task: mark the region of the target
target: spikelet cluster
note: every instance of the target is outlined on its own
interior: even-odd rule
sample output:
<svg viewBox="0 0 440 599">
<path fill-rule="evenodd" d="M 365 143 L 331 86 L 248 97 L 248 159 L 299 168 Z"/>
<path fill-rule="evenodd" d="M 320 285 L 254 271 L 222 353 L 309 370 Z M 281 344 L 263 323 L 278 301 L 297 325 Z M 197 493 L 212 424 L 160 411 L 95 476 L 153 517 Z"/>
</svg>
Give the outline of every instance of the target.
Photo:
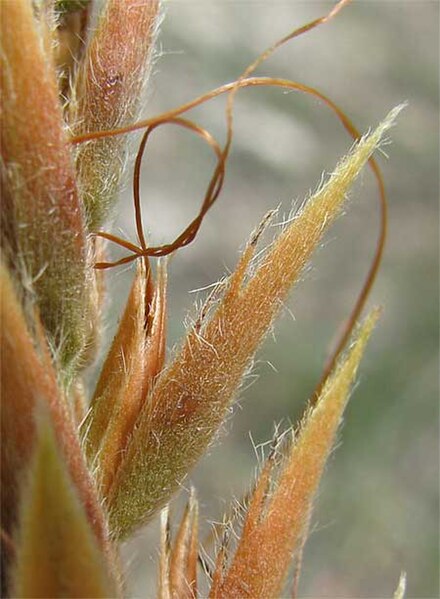
<svg viewBox="0 0 440 599">
<path fill-rule="evenodd" d="M 306 538 L 314 498 L 368 340 L 380 313 L 375 309 L 355 328 L 379 264 L 384 240 L 341 344 L 352 334 L 344 353 L 339 350 L 297 429 L 276 440 L 246 501 L 245 516 L 234 548 L 225 536 L 216 549 L 216 566 L 200 585 L 199 506 L 193 489 L 176 534 L 172 534 L 169 504 L 177 489 L 216 436 L 238 394 L 241 382 L 285 301 L 329 227 L 341 213 L 351 186 L 367 163 L 374 169 L 384 203 L 383 183 L 373 155 L 401 108 L 394 109 L 376 129 L 362 137 L 336 104 L 316 90 L 288 80 L 250 77 L 257 66 L 285 42 L 333 19 L 348 2 L 340 0 L 329 13 L 291 33 L 263 53 L 237 80 L 159 116 L 138 122 L 161 16 L 159 0 L 2 0 L 1 7 L 2 169 L 1 270 L 1 519 L 2 597 L 127 597 L 118 547 L 162 509 L 157 595 L 162 599 L 196 599 L 208 584 L 211 599 L 280 597 L 295 554 L 297 561 Z M 240 88 L 271 84 L 317 96 L 333 110 L 356 142 L 316 191 L 256 261 L 256 250 L 268 218 L 253 233 L 233 273 L 207 302 L 172 357 L 166 361 L 167 285 L 167 256 L 194 241 L 205 216 L 221 192 L 233 134 L 233 101 Z M 139 175 L 143 153 L 151 131 L 165 123 L 184 128 L 204 140 L 217 161 L 199 213 L 173 242 L 153 248 L 145 239 L 140 210 Z M 135 261 L 135 273 L 124 311 L 93 391 L 84 384 L 84 371 L 97 354 L 106 293 L 104 269 Z M 134 167 L 133 186 L 138 245 L 107 232 L 130 153 L 130 131 L 145 130 Z M 223 147 L 208 131 L 186 117 L 188 110 L 221 94 L 227 94 L 226 141 Z M 129 253 L 115 263 L 109 262 L 108 242 L 118 243 Z M 395 597 L 403 598 L 405 582 L 402 577 Z"/>
</svg>

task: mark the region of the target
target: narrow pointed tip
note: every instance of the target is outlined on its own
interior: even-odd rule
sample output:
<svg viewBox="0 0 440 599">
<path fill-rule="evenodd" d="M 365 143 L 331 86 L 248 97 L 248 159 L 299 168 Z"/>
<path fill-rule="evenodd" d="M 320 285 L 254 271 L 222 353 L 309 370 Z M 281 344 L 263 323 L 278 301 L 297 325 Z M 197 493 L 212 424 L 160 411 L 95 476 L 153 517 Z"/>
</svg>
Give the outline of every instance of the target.
<svg viewBox="0 0 440 599">
<path fill-rule="evenodd" d="M 197 587 L 198 539 L 198 504 L 195 496 L 194 489 L 191 489 L 190 496 L 176 536 L 172 544 L 169 579 L 172 597 L 178 597 L 182 599 L 192 599 L 196 597 Z"/>
<path fill-rule="evenodd" d="M 171 599 L 170 582 L 170 559 L 171 555 L 170 542 L 169 508 L 167 504 L 162 510 L 160 516 L 160 553 L 159 562 L 158 585 L 158 599 Z"/>
<path fill-rule="evenodd" d="M 393 108 L 388 114 L 385 120 L 391 122 L 391 124 L 396 120 L 398 115 L 406 108 L 408 107 L 409 103 L 410 102 L 406 100 Z"/>
<path fill-rule="evenodd" d="M 347 402 L 349 398 L 348 390 L 351 383 L 354 379 L 363 354 L 370 337 L 382 313 L 382 308 L 376 305 L 367 315 L 363 321 L 359 323 L 352 337 L 352 341 L 344 356 L 340 359 L 333 372 L 328 378 L 317 401 L 318 409 L 324 402 L 328 394 L 334 393 L 334 388 L 340 385 L 347 388 L 345 392 L 339 394 L 342 398 L 344 395 Z"/>
<path fill-rule="evenodd" d="M 402 571 L 400 575 L 399 582 L 394 594 L 393 599 L 404 599 L 406 592 L 407 579 L 407 575 L 405 571 Z"/>
<path fill-rule="evenodd" d="M 385 132 L 387 131 L 395 125 L 398 115 L 408 106 L 408 102 L 405 101 L 391 109 L 384 119 L 380 123 L 375 130 L 371 135 L 378 140 L 382 138 Z"/>
<path fill-rule="evenodd" d="M 168 556 L 170 549 L 170 523 L 169 506 L 168 504 L 161 510 L 160 517 L 161 543 L 163 552 Z"/>
<path fill-rule="evenodd" d="M 222 596 L 222 588 L 223 580 L 227 570 L 229 538 L 229 529 L 226 525 L 225 527 L 216 559 L 214 573 L 213 571 L 211 586 L 209 595 L 209 599 L 216 599 Z"/>
<path fill-rule="evenodd" d="M 374 306 L 370 311 L 361 323 L 359 323 L 355 332 L 353 336 L 352 347 L 358 347 L 360 352 L 362 352 L 372 332 L 376 326 L 378 321 L 382 314 L 383 310 L 382 306 Z"/>
<path fill-rule="evenodd" d="M 198 506 L 197 493 L 195 487 L 191 485 L 187 507 L 189 514 L 192 515 L 198 510 Z"/>
</svg>

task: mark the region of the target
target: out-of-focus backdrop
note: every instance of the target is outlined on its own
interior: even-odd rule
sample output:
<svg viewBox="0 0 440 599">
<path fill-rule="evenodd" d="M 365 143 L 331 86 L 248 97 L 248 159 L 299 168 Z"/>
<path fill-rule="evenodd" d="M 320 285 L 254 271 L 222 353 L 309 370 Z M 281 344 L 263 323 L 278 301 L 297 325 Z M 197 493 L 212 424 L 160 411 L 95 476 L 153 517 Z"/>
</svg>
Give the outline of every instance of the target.
<svg viewBox="0 0 440 599">
<path fill-rule="evenodd" d="M 379 155 L 390 201 L 390 227 L 385 259 L 370 304 L 382 304 L 385 311 L 362 364 L 359 383 L 346 413 L 340 445 L 330 460 L 314 511 L 311 536 L 306 547 L 300 592 L 303 597 L 391 597 L 401 570 L 408 572 L 408 598 L 438 598 L 438 473 L 438 206 L 439 180 L 439 3 L 435 1 L 358 1 L 345 8 L 335 20 L 289 43 L 259 68 L 258 74 L 294 79 L 316 87 L 339 104 L 363 132 L 376 125 L 393 106 L 407 100 L 409 104 L 390 133 L 391 143 L 383 148 L 390 158 Z M 197 485 L 202 520 L 218 521 L 233 498 L 241 498 L 253 477 L 257 462 L 249 432 L 256 445 L 270 439 L 275 422 L 297 420 L 319 376 L 331 341 L 351 307 L 371 260 L 378 229 L 378 200 L 373 178 L 367 170 L 352 192 L 346 215 L 334 226 L 289 300 L 284 314 L 260 351 L 254 372 L 259 378 L 241 393 L 240 403 L 215 445 L 184 486 Z M 315 99 L 277 89 L 241 90 L 236 99 L 234 142 L 223 195 L 207 217 L 195 243 L 177 254 L 170 263 L 169 350 L 182 338 L 184 318 L 203 295 L 189 292 L 213 283 L 234 267 L 241 247 L 267 210 L 280 205 L 280 216 L 289 212 L 294 201 L 301 201 L 352 144 L 335 116 Z M 160 113 L 239 76 L 246 66 L 266 47 L 294 28 L 325 13 L 331 4 L 322 2 L 184 0 L 166 2 L 145 115 Z M 155 133 L 146 155 L 142 176 L 143 212 L 151 243 L 170 241 L 196 213 L 214 164 L 209 149 L 189 134 L 168 126 Z M 126 546 L 133 597 L 154 597 L 157 533 L 154 523 Z M 114 320 L 107 323 L 110 337 L 128 289 L 133 270 L 107 273 Z M 224 140 L 224 99 L 218 99 L 193 112 L 191 116 Z M 122 195 L 114 230 L 135 240 L 130 191 Z"/>
</svg>

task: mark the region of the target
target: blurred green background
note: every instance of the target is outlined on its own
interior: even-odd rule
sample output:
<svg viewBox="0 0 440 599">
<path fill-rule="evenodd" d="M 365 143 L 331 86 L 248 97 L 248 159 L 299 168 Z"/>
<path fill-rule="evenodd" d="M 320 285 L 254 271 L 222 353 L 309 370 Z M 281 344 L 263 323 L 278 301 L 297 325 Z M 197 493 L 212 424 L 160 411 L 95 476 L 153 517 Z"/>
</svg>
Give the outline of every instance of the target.
<svg viewBox="0 0 440 599">
<path fill-rule="evenodd" d="M 385 260 L 370 303 L 384 305 L 385 311 L 362 364 L 360 380 L 347 411 L 338 449 L 333 453 L 315 506 L 311 536 L 306 547 L 300 594 L 305 597 L 391 597 L 401 570 L 408 571 L 408 598 L 438 598 L 438 481 L 438 216 L 439 170 L 439 5 L 438 1 L 360 1 L 348 6 L 334 21 L 288 44 L 258 70 L 258 74 L 291 78 L 316 87 L 340 104 L 363 132 L 377 124 L 393 106 L 407 100 L 408 106 L 389 135 L 391 143 L 383 148 L 390 157 L 379 156 L 390 201 L 390 228 Z M 319 376 L 332 339 L 351 307 L 370 262 L 378 229 L 377 193 L 372 175 L 367 170 L 351 194 L 346 215 L 333 227 L 288 303 L 273 332 L 258 355 L 254 371 L 259 378 L 242 392 L 238 407 L 209 454 L 183 486 L 197 485 L 203 520 L 219 521 L 233 497 L 241 497 L 252 479 L 257 463 L 249 432 L 257 445 L 271 438 L 274 422 L 296 421 Z M 223 195 L 209 214 L 195 243 L 175 256 L 170 265 L 169 352 L 184 334 L 183 319 L 205 295 L 189 291 L 211 284 L 234 267 L 240 248 L 267 210 L 280 205 L 280 216 L 289 212 L 293 202 L 302 200 L 352 144 L 335 117 L 315 99 L 277 89 L 240 91 L 236 102 L 234 143 Z M 166 2 L 146 111 L 149 116 L 171 108 L 236 77 L 263 49 L 295 27 L 323 14 L 332 3 L 283 1 L 182 1 Z M 144 221 L 154 245 L 172 239 L 196 212 L 214 163 L 209 150 L 187 133 L 167 126 L 156 133 L 144 161 L 142 180 Z M 154 524 L 137 536 L 125 549 L 134 597 L 154 596 L 157 528 Z M 107 334 L 112 335 L 133 271 L 129 269 L 107 274 L 113 301 Z M 193 112 L 192 116 L 222 140 L 224 136 L 224 100 L 219 99 Z M 114 229 L 135 240 L 130 191 L 122 196 Z"/>
</svg>

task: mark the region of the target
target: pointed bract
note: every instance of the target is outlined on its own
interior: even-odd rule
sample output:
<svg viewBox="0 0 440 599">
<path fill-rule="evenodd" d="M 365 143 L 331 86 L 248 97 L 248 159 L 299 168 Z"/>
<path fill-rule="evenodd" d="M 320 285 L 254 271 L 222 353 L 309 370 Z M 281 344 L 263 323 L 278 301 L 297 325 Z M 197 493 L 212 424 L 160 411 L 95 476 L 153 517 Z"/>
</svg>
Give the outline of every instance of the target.
<svg viewBox="0 0 440 599">
<path fill-rule="evenodd" d="M 101 370 L 88 414 L 83 426 L 86 453 L 90 459 L 94 459 L 98 451 L 105 433 L 111 421 L 113 412 L 127 380 L 127 359 L 131 360 L 136 359 L 141 352 L 143 347 L 148 306 L 151 301 L 152 293 L 152 283 L 151 274 L 144 261 L 139 261 L 136 273 L 124 311 L 116 334 Z"/>
<path fill-rule="evenodd" d="M 171 364 L 159 377 L 138 421 L 110 493 L 109 506 L 112 529 L 122 538 L 148 518 L 168 499 L 180 481 L 205 450 L 223 420 L 256 351 L 263 340 L 291 287 L 298 278 L 326 229 L 340 212 L 347 190 L 377 146 L 383 134 L 392 124 L 398 110 L 394 110 L 384 122 L 370 135 L 362 139 L 338 166 L 328 181 L 308 202 L 305 207 L 277 238 L 254 273 L 245 281 L 245 272 L 252 258 L 253 245 L 249 246 L 220 303 L 212 316 L 190 331 L 181 350 Z"/>
<path fill-rule="evenodd" d="M 22 492 L 17 541 L 17 553 L 13 576 L 13 597 L 53 598 L 62 597 L 104 598 L 120 596 L 108 568 L 103 554 L 91 529 L 82 504 L 69 476 L 67 467 L 59 452 L 48 415 L 41 413 L 35 451 L 26 483 Z"/>
<path fill-rule="evenodd" d="M 136 421 L 155 378 L 162 368 L 165 354 L 166 300 L 166 271 L 164 262 L 159 264 L 157 282 L 153 293 L 150 269 L 146 263 L 140 262 L 123 317 L 102 372 L 89 413 L 84 422 L 84 440 L 89 460 L 96 470 L 102 495 L 106 497 L 112 481 L 115 476 L 128 441 L 133 431 Z"/>
<path fill-rule="evenodd" d="M 378 311 L 374 310 L 362 325 L 349 352 L 329 378 L 315 407 L 308 411 L 302 422 L 297 438 L 292 438 L 290 450 L 284 452 L 285 457 L 277 474 L 269 459 L 258 482 L 249 506 L 237 550 L 226 573 L 211 591 L 211 599 L 260 598 L 280 596 L 294 552 L 301 548 L 303 531 L 307 526 L 312 505 L 327 458 L 333 448 L 338 428 L 364 349 L 378 316 Z M 273 491 L 266 493 L 268 469 L 272 471 Z"/>
<path fill-rule="evenodd" d="M 170 580 L 171 594 L 174 599 L 195 599 L 197 596 L 197 575 L 198 553 L 198 505 L 193 492 L 192 492 L 172 548 L 170 570 Z"/>
<path fill-rule="evenodd" d="M 171 537 L 168 507 L 163 509 L 161 516 L 161 551 L 159 559 L 159 576 L 158 593 L 159 599 L 196 599 L 197 595 L 198 536 L 198 504 L 192 491 L 176 536 L 172 543 Z"/>
</svg>

